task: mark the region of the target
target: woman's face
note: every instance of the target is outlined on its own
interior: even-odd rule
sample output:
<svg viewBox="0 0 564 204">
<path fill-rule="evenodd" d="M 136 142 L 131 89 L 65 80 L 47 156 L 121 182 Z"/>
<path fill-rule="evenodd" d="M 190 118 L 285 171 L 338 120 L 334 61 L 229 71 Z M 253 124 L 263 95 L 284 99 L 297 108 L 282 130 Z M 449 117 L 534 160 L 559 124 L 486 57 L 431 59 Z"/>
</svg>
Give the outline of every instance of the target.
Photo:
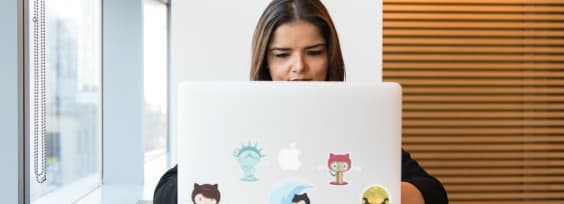
<svg viewBox="0 0 564 204">
<path fill-rule="evenodd" d="M 320 30 L 313 24 L 303 21 L 297 21 L 280 25 L 275 31 L 267 51 L 267 61 L 270 74 L 273 81 L 326 81 L 328 65 L 328 58 L 326 41 L 322 36 Z"/>
</svg>

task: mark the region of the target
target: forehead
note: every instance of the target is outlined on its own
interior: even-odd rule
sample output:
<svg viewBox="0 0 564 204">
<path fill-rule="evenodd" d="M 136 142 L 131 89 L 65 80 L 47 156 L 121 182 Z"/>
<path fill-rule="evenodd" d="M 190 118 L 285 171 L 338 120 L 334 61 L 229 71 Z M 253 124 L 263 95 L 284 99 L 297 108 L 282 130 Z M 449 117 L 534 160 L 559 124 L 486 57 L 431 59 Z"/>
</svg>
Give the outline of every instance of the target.
<svg viewBox="0 0 564 204">
<path fill-rule="evenodd" d="M 293 22 L 285 23 L 279 26 L 274 32 L 271 40 L 270 47 L 304 47 L 325 42 L 325 39 L 323 37 L 319 28 L 313 24 L 305 21 L 295 21 Z"/>
</svg>

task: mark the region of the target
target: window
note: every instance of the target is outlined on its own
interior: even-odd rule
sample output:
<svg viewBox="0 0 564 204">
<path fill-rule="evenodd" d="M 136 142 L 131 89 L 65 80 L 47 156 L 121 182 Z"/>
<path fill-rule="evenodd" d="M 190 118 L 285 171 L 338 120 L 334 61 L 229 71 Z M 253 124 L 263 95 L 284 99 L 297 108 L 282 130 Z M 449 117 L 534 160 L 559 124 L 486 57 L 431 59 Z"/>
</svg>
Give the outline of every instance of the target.
<svg viewBox="0 0 564 204">
<path fill-rule="evenodd" d="M 144 106 L 144 122 L 145 156 L 145 192 L 146 198 L 151 200 L 152 192 L 160 177 L 166 170 L 167 134 L 167 85 L 168 65 L 167 61 L 168 53 L 168 5 L 162 1 L 156 0 L 144 0 L 144 97 L 145 101 Z"/>
<path fill-rule="evenodd" d="M 33 139 L 30 140 L 30 197 L 32 203 L 67 203 L 74 202 L 101 184 L 101 15 L 101 2 L 96 0 L 51 0 L 46 2 L 46 61 L 47 65 L 46 80 L 46 100 L 47 142 L 46 163 L 47 180 L 40 184 L 35 180 L 34 169 Z M 33 21 L 29 21 L 30 33 L 29 42 L 33 42 Z M 29 20 L 33 17 L 33 1 L 28 1 L 30 6 Z M 29 90 L 32 96 L 34 90 Z M 33 51 L 33 46 L 28 49 Z"/>
</svg>

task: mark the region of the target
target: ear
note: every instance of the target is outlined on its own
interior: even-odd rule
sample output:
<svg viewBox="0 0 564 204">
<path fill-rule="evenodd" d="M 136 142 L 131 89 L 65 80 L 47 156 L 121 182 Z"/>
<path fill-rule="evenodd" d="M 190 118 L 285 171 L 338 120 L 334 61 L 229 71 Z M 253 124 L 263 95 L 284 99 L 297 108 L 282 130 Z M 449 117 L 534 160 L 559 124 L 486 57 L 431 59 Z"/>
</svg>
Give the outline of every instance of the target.
<svg viewBox="0 0 564 204">
<path fill-rule="evenodd" d="M 213 185 L 215 189 L 218 189 L 218 184 L 215 184 Z"/>
<path fill-rule="evenodd" d="M 330 157 L 334 157 L 335 155 L 332 153 L 330 153 Z"/>
<path fill-rule="evenodd" d="M 350 154 L 348 153 L 344 155 L 347 157 L 350 157 Z"/>
<path fill-rule="evenodd" d="M 195 183 L 194 184 L 194 188 L 199 188 L 201 186 L 199 184 Z"/>
</svg>

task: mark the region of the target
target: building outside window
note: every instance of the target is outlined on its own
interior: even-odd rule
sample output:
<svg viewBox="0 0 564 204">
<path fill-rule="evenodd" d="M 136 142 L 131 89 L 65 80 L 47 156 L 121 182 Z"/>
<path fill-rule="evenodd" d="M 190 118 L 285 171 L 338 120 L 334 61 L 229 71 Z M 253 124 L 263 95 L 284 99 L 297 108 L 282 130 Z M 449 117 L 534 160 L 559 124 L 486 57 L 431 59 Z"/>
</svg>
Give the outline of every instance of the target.
<svg viewBox="0 0 564 204">
<path fill-rule="evenodd" d="M 168 133 L 167 128 L 167 101 L 168 51 L 168 3 L 158 0 L 144 0 L 144 97 L 145 101 L 144 106 L 144 122 L 145 156 L 145 199 L 152 199 L 153 191 L 161 175 L 163 175 L 167 168 L 167 138 Z"/>
<path fill-rule="evenodd" d="M 47 180 L 42 183 L 36 181 L 34 173 L 34 147 L 33 139 L 30 140 L 30 199 L 32 203 L 70 203 L 76 201 L 101 184 L 101 109 L 101 2 L 97 0 L 51 0 L 46 2 L 46 84 L 46 119 L 47 123 L 46 158 L 46 165 Z M 31 19 L 29 23 L 30 34 L 28 41 L 33 42 L 33 24 Z M 29 19 L 33 16 L 33 1 L 28 1 L 30 8 Z M 30 95 L 33 96 L 33 80 L 30 80 Z M 28 50 L 33 51 L 33 43 L 30 43 Z M 31 67 L 34 61 L 30 59 Z"/>
</svg>

